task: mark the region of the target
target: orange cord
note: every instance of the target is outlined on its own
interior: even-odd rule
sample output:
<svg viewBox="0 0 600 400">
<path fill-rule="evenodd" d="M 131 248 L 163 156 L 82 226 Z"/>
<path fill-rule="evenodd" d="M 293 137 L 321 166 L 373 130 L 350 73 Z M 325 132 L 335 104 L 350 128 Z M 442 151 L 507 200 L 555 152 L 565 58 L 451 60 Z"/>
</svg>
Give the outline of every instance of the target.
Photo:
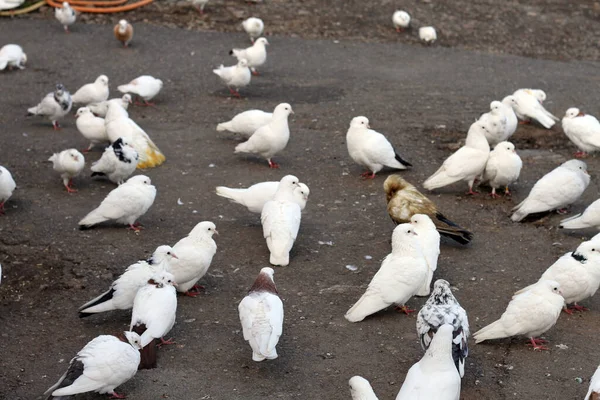
<svg viewBox="0 0 600 400">
<path fill-rule="evenodd" d="M 97 0 L 99 1 L 93 0 L 69 0 L 69 4 L 77 6 L 77 5 L 90 6 L 117 6 L 122 4 L 127 3 L 128 0 Z"/>
<path fill-rule="evenodd" d="M 110 1 L 77 0 L 71 1 L 67 1 L 71 4 L 74 4 L 72 8 L 77 11 L 87 13 L 115 13 L 133 10 L 153 2 L 153 0 L 141 0 L 135 3 L 108 7 L 87 7 L 79 6 L 79 4 L 95 6 L 93 5 L 100 5 L 97 3 L 123 4 L 122 0 Z M 62 2 L 56 2 L 53 0 L 45 0 L 49 5 L 56 8 L 62 7 Z"/>
</svg>

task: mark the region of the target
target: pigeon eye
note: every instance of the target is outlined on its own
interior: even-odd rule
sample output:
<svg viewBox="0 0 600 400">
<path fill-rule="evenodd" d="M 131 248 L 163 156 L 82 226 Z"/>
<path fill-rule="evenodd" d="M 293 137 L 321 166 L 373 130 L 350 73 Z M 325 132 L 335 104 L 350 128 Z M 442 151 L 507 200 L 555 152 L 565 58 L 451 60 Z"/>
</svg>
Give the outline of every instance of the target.
<svg viewBox="0 0 600 400">
<path fill-rule="evenodd" d="M 171 252 L 167 252 L 168 255 L 171 255 Z"/>
<path fill-rule="evenodd" d="M 592 250 L 593 251 L 595 251 L 594 247 Z"/>
</svg>

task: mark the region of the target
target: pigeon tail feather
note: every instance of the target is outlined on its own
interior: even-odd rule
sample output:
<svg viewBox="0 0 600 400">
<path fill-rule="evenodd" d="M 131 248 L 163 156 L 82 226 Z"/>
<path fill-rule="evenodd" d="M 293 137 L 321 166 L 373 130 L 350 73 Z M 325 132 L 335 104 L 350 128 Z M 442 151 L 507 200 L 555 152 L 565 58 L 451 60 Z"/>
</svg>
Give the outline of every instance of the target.
<svg viewBox="0 0 600 400">
<path fill-rule="evenodd" d="M 461 177 L 452 178 L 448 176 L 445 170 L 445 166 L 443 166 L 439 169 L 423 183 L 423 187 L 428 190 L 432 190 L 452 184 L 461 180 Z"/>
<path fill-rule="evenodd" d="M 581 213 L 574 216 L 565 219 L 560 222 L 559 227 L 559 228 L 568 229 L 581 229 L 589 227 L 589 224 L 585 223 L 582 218 L 579 218 L 583 215 Z"/>
<path fill-rule="evenodd" d="M 111 301 L 115 292 L 115 288 L 112 288 L 107 291 L 96 298 L 90 301 L 79 308 L 79 317 L 82 318 L 89 316 L 95 313 L 103 312 L 108 311 L 116 309 L 115 308 Z"/>
<path fill-rule="evenodd" d="M 413 165 L 407 161 L 402 158 L 396 151 L 395 154 L 395 159 L 401 164 L 405 167 L 412 167 Z"/>
<path fill-rule="evenodd" d="M 81 220 L 78 225 L 81 227 L 90 227 L 100 223 L 108 220 L 108 219 L 101 215 L 99 213 L 96 208 L 96 210 L 91 211 L 88 215 Z"/>
<path fill-rule="evenodd" d="M 506 332 L 500 320 L 498 320 L 483 328 L 477 332 L 473 336 L 478 344 L 483 341 L 487 340 L 503 338 L 510 336 Z"/>
</svg>

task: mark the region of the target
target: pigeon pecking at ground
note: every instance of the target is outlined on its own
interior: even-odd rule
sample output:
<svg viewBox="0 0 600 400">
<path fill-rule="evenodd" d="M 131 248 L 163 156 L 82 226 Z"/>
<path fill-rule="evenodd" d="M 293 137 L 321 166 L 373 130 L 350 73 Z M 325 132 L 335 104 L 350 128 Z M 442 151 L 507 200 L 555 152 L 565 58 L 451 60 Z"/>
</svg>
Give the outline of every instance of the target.
<svg viewBox="0 0 600 400">
<path fill-rule="evenodd" d="M 139 104 L 148 106 L 152 106 L 155 104 L 148 102 L 151 100 L 162 90 L 163 84 L 162 80 L 153 77 L 149 75 L 143 75 L 136 78 L 127 84 L 125 84 L 118 86 L 117 90 L 123 93 L 132 93 L 142 98 L 144 102 Z"/>
<path fill-rule="evenodd" d="M 397 32 L 400 32 L 409 27 L 410 25 L 411 18 L 409 14 L 405 11 L 401 10 L 398 10 L 393 13 L 392 18 L 393 25 Z"/>
<path fill-rule="evenodd" d="M 20 45 L 12 44 L 8 44 L 0 48 L 0 70 L 16 68 L 21 69 L 25 69 L 25 65 L 27 61 L 27 57 Z"/>
</svg>

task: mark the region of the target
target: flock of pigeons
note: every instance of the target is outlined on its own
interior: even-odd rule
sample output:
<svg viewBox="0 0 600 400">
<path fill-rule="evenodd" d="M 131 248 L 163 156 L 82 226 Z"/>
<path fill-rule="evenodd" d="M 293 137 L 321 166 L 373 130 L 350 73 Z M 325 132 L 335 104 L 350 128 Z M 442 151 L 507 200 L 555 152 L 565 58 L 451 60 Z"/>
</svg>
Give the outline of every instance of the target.
<svg viewBox="0 0 600 400">
<path fill-rule="evenodd" d="M 419 399 L 458 400 L 468 349 L 469 325 L 466 311 L 460 306 L 447 281 L 438 278 L 431 287 L 439 256 L 441 234 L 467 246 L 474 235 L 443 215 L 430 199 L 396 173 L 384 181 L 388 214 L 397 225 L 392 234 L 392 249 L 358 301 L 344 315 L 349 322 L 357 322 L 392 305 L 407 314 L 413 312 L 405 304 L 414 296 L 430 296 L 417 315 L 417 331 L 425 356 L 409 370 L 396 400 Z M 212 221 L 198 222 L 188 235 L 172 246 L 160 245 L 149 260 L 135 262 L 102 293 L 79 308 L 80 318 L 112 310 L 132 310 L 130 329 L 119 337 L 102 335 L 92 340 L 73 358 L 66 373 L 46 393 L 50 399 L 91 391 L 122 397 L 113 390 L 134 376 L 138 369 L 157 367 L 156 348 L 173 342 L 164 338 L 175 324 L 178 292 L 194 298 L 202 287 L 196 284 L 207 272 L 217 248 L 213 235 L 218 233 Z M 157 194 L 148 175 L 132 175 L 135 170 L 160 166 L 166 159 L 147 133 L 130 118 L 127 110 L 135 95 L 148 107 L 164 86 L 161 80 L 145 74 L 117 88 L 124 96 L 109 100 L 109 78 L 103 74 L 71 95 L 61 83 L 36 106 L 29 109 L 27 114 L 47 117 L 58 130 L 58 122 L 78 104 L 76 128 L 91 143 L 84 153 L 98 145 L 108 144 L 100 159 L 91 165 L 92 176 L 105 177 L 117 185 L 104 200 L 78 223 L 83 230 L 108 221 L 124 224 L 138 233 L 141 227 L 136 221 L 149 210 Z M 520 89 L 500 101 L 492 101 L 490 108 L 468 130 L 465 145 L 452 154 L 422 186 L 429 191 L 464 180 L 473 195 L 476 182 L 488 184 L 495 199 L 499 188 L 510 196 L 509 186 L 517 180 L 523 164 L 509 138 L 516 132 L 519 119 L 525 123 L 534 121 L 549 129 L 559 120 L 542 106 L 547 95 L 541 90 Z M 539 336 L 553 327 L 562 312 L 585 311 L 579 302 L 595 294 L 600 284 L 600 234 L 564 255 L 545 271 L 539 281 L 516 292 L 499 319 L 473 334 L 475 342 L 524 335 L 535 350 L 547 350 Z M 215 193 L 245 207 L 252 213 L 259 213 L 272 266 L 290 265 L 290 252 L 297 237 L 310 189 L 295 176 L 286 174 L 280 181 L 262 182 L 243 189 L 218 186 Z M 249 342 L 254 362 L 277 359 L 276 347 L 283 330 L 284 308 L 273 279 L 274 269 L 263 268 L 238 308 L 244 339 Z M 217 126 L 217 131 L 231 131 L 246 139 L 235 147 L 235 152 L 256 154 L 265 159 L 271 168 L 279 168 L 272 158 L 286 148 L 290 135 L 288 117 L 293 111 L 290 104 L 280 103 L 272 113 L 250 109 Z M 521 221 L 530 215 L 563 209 L 578 200 L 591 181 L 584 162 L 573 158 L 538 179 L 528 196 L 513 209 L 512 221 Z M 366 116 L 353 117 L 346 135 L 349 157 L 368 170 L 362 176 L 373 179 L 384 167 L 400 170 L 413 166 L 398 153 L 384 135 L 371 129 Z M 267 39 L 260 37 L 265 26 L 258 18 L 250 18 L 242 23 L 254 44 L 246 49 L 233 49 L 230 53 L 240 60 L 236 66 L 213 70 L 237 97 L 252 75 L 266 60 Z M 579 149 L 576 158 L 600 149 L 600 124 L 595 117 L 583 114 L 576 108 L 569 108 L 562 120 L 563 131 Z M 85 156 L 76 149 L 67 149 L 49 158 L 68 192 L 75 192 L 73 181 L 85 168 Z M 600 199 L 581 214 L 561 221 L 561 229 L 600 228 Z M 0 68 L 24 68 L 28 58 L 19 45 L 9 44 L 0 49 Z M 368 381 L 355 375 L 350 381 L 352 399 L 372 400 L 377 399 Z M 0 165 L 0 214 L 16 187 L 10 172 Z M 127 48 L 133 37 L 133 26 L 123 19 L 114 28 L 114 36 Z M 67 32 L 76 15 L 66 2 L 55 13 Z M 600 372 L 595 373 L 586 400 L 600 397 Z M 400 10 L 392 16 L 397 29 L 409 26 L 411 16 Z M 201 12 L 208 1 L 194 1 Z"/>
</svg>

